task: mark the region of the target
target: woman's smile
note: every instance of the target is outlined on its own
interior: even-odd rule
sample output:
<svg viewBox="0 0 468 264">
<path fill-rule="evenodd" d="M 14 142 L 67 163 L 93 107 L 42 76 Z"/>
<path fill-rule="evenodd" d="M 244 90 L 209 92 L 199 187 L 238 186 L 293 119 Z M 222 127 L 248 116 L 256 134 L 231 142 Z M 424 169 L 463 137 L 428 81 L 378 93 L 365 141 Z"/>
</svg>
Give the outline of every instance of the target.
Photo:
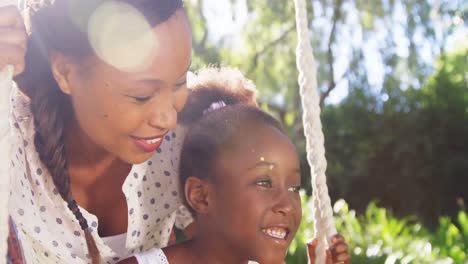
<svg viewBox="0 0 468 264">
<path fill-rule="evenodd" d="M 147 137 L 145 138 L 135 137 L 133 136 L 131 137 L 137 146 L 141 148 L 143 151 L 148 152 L 153 152 L 157 150 L 161 145 L 163 142 L 165 134 L 158 136 Z"/>
</svg>

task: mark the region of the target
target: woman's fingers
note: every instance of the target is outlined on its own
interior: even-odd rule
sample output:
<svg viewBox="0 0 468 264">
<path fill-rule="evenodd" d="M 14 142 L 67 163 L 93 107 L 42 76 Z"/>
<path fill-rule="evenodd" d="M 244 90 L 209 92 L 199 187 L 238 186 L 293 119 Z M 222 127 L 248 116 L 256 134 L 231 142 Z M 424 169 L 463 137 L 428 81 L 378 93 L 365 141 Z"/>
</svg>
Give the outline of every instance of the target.
<svg viewBox="0 0 468 264">
<path fill-rule="evenodd" d="M 16 6 L 6 6 L 0 8 L 0 70 L 4 68 L 5 66 L 10 64 L 14 66 L 16 74 L 21 73 L 24 69 L 24 64 L 27 41 L 28 37 L 26 31 L 22 17 Z"/>
<path fill-rule="evenodd" d="M 25 48 L 26 46 L 27 39 L 28 37 L 25 30 L 23 29 L 10 28 L 0 27 L 0 42 L 6 44 L 21 46 L 21 47 Z"/>
<path fill-rule="evenodd" d="M 15 67 L 15 71 L 17 74 L 22 72 L 24 69 L 24 63 L 25 49 L 19 46 L 14 45 L 6 44 L 0 42 L 0 70 L 4 68 L 7 65 L 12 65 Z"/>
<path fill-rule="evenodd" d="M 15 28 L 20 29 L 25 27 L 23 19 L 17 7 L 13 5 L 9 5 L 9 6 L 0 7 L 0 28 Z"/>
</svg>

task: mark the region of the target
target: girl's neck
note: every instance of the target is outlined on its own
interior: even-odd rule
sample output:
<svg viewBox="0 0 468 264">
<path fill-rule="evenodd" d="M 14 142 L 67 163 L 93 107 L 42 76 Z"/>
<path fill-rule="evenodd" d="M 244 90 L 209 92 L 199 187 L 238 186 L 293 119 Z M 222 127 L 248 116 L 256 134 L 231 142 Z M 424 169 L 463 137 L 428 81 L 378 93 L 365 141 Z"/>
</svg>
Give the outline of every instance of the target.
<svg viewBox="0 0 468 264">
<path fill-rule="evenodd" d="M 196 233 L 200 235 L 194 237 L 188 241 L 165 249 L 165 253 L 168 257 L 169 263 L 177 264 L 182 263 L 187 263 L 188 259 L 190 263 L 197 264 L 203 264 L 207 263 L 214 264 L 247 264 L 249 260 L 242 259 L 233 248 L 226 244 L 226 241 L 221 238 L 214 236 L 210 239 L 210 235 L 201 235 L 204 232 L 202 231 Z"/>
</svg>

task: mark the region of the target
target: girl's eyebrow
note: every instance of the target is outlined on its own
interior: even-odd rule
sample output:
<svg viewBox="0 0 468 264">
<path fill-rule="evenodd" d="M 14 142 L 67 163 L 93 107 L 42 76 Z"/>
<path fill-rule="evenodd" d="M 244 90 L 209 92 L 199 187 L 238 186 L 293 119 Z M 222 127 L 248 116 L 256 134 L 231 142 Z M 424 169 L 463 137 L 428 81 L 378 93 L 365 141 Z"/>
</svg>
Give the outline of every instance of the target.
<svg viewBox="0 0 468 264">
<path fill-rule="evenodd" d="M 271 162 L 263 160 L 260 160 L 254 165 L 249 168 L 248 169 L 248 170 L 252 170 L 258 167 L 265 166 L 269 168 L 271 170 L 272 170 L 278 165 L 274 162 Z M 299 167 L 294 170 L 294 173 L 301 174 L 301 170 Z"/>
<path fill-rule="evenodd" d="M 256 168 L 256 167 L 265 166 L 270 167 L 268 168 L 273 169 L 276 165 L 277 167 L 277 164 L 273 162 L 270 162 L 266 161 L 262 158 L 261 160 L 256 163 L 256 164 L 249 168 L 249 170 Z"/>
</svg>

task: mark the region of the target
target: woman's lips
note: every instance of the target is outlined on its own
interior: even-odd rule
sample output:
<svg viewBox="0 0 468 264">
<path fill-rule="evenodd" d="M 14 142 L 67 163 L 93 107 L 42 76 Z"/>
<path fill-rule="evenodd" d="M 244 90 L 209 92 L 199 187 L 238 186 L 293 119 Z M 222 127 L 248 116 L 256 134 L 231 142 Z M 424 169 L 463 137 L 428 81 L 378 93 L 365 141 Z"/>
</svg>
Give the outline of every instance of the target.
<svg viewBox="0 0 468 264">
<path fill-rule="evenodd" d="M 132 137 L 132 138 L 138 147 L 139 146 L 143 151 L 148 152 L 153 152 L 159 148 L 163 141 L 164 135 L 162 135 L 160 136 L 150 137 L 146 138 Z"/>
</svg>

